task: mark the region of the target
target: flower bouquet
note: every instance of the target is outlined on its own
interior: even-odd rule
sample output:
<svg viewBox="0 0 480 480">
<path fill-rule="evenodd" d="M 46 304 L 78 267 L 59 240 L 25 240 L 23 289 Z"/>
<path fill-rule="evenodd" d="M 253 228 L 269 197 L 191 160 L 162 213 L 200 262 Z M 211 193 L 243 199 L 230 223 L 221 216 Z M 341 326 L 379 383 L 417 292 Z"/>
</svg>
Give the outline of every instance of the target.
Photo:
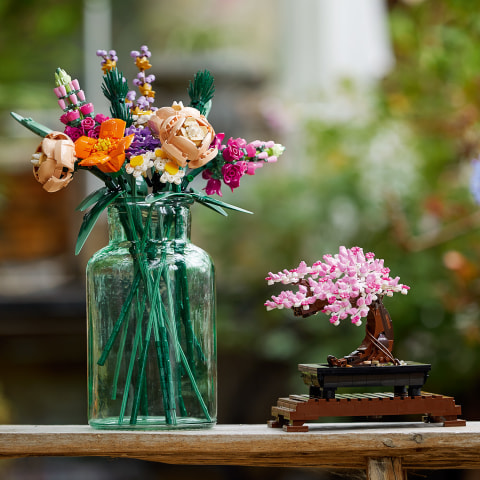
<svg viewBox="0 0 480 480">
<path fill-rule="evenodd" d="M 87 265 L 87 288 L 89 423 L 96 428 L 185 428 L 214 425 L 216 417 L 216 357 L 214 269 L 208 254 L 190 242 L 190 206 L 196 202 L 225 216 L 228 209 L 247 212 L 212 196 L 222 196 L 222 185 L 235 190 L 246 175 L 251 175 L 266 163 L 274 163 L 285 148 L 271 141 L 248 142 L 240 138 L 225 140 L 224 133 L 216 133 L 207 119 L 215 89 L 212 75 L 207 70 L 196 73 L 188 88 L 189 107 L 180 102 L 161 108 L 154 107 L 154 75 L 145 73 L 151 68 L 149 49 L 145 45 L 138 51 L 132 51 L 131 55 L 139 71 L 133 82 L 141 95 L 129 89 L 127 81 L 116 66 L 117 58 L 115 51 L 97 51 L 104 74 L 102 90 L 110 102 L 110 116 L 95 112 L 77 81 L 60 69 L 56 70 L 54 91 L 62 112 L 63 133 L 12 112 L 12 117 L 43 138 L 32 159 L 34 176 L 47 192 L 56 192 L 69 184 L 79 170 L 86 170 L 103 181 L 104 186 L 88 195 L 77 208 L 84 213 L 76 245 L 76 254 L 80 252 L 101 213 L 108 208 L 110 244 L 95 254 Z M 191 185 L 194 179 L 200 176 L 206 183 L 202 192 Z"/>
</svg>

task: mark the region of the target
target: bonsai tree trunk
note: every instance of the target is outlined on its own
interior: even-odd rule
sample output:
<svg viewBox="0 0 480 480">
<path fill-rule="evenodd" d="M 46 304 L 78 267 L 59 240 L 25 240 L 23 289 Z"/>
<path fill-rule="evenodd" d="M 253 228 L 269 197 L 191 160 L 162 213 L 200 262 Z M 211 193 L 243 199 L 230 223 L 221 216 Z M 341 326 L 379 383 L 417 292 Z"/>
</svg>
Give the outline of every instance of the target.
<svg viewBox="0 0 480 480">
<path fill-rule="evenodd" d="M 392 355 L 394 340 L 392 320 L 381 299 L 378 299 L 370 305 L 366 321 L 366 334 L 361 344 L 356 350 L 342 358 L 337 358 L 330 355 L 327 359 L 329 365 L 343 367 L 357 365 L 366 365 L 374 363 L 390 363 L 399 364 L 398 360 Z M 300 308 L 293 308 L 294 314 L 297 316 L 307 317 L 321 311 L 327 305 L 327 301 L 317 301 L 307 311 Z"/>
<path fill-rule="evenodd" d="M 333 356 L 328 356 L 327 360 L 330 366 L 362 365 L 374 363 L 390 363 L 399 364 L 398 360 L 392 355 L 394 341 L 392 321 L 388 312 L 380 299 L 372 303 L 369 307 L 366 324 L 366 334 L 360 346 L 354 351 L 345 357 L 338 359 Z"/>
</svg>

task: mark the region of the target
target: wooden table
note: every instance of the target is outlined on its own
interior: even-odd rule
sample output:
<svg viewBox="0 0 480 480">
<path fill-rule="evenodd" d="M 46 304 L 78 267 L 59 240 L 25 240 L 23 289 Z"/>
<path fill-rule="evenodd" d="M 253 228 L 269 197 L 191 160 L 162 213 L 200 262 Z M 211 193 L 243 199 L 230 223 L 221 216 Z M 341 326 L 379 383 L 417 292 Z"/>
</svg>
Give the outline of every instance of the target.
<svg viewBox="0 0 480 480">
<path fill-rule="evenodd" d="M 95 456 L 132 458 L 171 464 L 306 467 L 334 470 L 353 469 L 366 469 L 369 480 L 405 479 L 407 469 L 480 469 L 480 422 L 468 422 L 465 427 L 443 427 L 436 424 L 408 423 L 335 423 L 311 424 L 308 433 L 287 433 L 280 429 L 272 429 L 264 425 L 219 425 L 209 430 L 149 431 L 110 431 L 95 430 L 86 425 L 56 426 L 0 425 L 0 458 L 10 458 L 36 456 Z"/>
</svg>

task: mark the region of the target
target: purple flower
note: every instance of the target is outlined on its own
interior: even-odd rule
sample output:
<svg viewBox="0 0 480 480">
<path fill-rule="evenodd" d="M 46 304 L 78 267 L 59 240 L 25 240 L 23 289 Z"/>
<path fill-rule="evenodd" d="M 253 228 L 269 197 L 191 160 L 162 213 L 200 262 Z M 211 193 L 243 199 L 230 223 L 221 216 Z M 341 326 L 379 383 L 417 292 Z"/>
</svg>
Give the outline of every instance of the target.
<svg viewBox="0 0 480 480">
<path fill-rule="evenodd" d="M 81 137 L 83 134 L 83 132 L 81 128 L 73 127 L 67 125 L 64 130 L 64 133 L 67 135 L 74 141 Z"/>
<path fill-rule="evenodd" d="M 222 168 L 222 172 L 224 183 L 230 187 L 233 193 L 234 189 L 239 187 L 241 178 L 244 174 L 246 170 L 246 166 L 245 162 L 238 162 L 234 164 L 232 163 L 226 163 Z"/>
<path fill-rule="evenodd" d="M 210 178 L 207 183 L 206 187 L 204 189 L 207 195 L 212 195 L 216 194 L 220 196 L 221 197 L 223 196 L 221 190 L 221 181 L 218 179 Z"/>
<path fill-rule="evenodd" d="M 83 129 L 84 133 L 86 133 L 90 130 L 95 127 L 96 123 L 94 119 L 90 117 L 86 117 L 81 120 L 81 126 Z"/>
<path fill-rule="evenodd" d="M 147 127 L 144 128 L 131 126 L 127 128 L 125 132 L 125 136 L 133 134 L 135 135 L 133 140 L 127 152 L 127 157 L 130 158 L 131 156 L 140 155 L 148 151 L 152 151 L 156 148 L 160 146 L 160 140 L 152 136 L 151 130 Z"/>
<path fill-rule="evenodd" d="M 148 97 L 142 96 L 140 96 L 137 101 L 137 106 L 143 110 L 148 110 L 150 106 Z"/>
<path fill-rule="evenodd" d="M 227 147 L 222 151 L 222 155 L 227 162 L 231 162 L 243 158 L 244 153 L 242 149 L 246 147 L 246 141 L 241 138 L 233 139 L 231 136 L 227 143 Z"/>
</svg>

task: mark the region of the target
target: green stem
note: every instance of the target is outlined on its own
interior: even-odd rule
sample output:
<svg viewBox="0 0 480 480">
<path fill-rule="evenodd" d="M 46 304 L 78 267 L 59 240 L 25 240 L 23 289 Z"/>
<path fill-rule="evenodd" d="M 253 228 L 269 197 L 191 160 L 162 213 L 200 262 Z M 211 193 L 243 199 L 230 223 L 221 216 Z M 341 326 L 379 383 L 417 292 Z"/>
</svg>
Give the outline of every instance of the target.
<svg viewBox="0 0 480 480">
<path fill-rule="evenodd" d="M 136 360 L 136 354 L 138 346 L 141 342 L 141 328 L 142 322 L 140 318 L 137 322 L 136 331 L 130 359 L 129 365 L 125 382 L 124 390 L 118 423 L 121 424 L 123 423 L 130 388 L 132 375 Z"/>
<path fill-rule="evenodd" d="M 176 405 L 174 393 L 174 388 L 172 375 L 169 375 L 171 368 L 169 353 L 169 346 L 166 327 L 163 318 L 161 326 L 156 323 L 154 325 L 155 342 L 157 351 L 157 359 L 159 366 L 160 379 L 162 387 L 163 401 L 166 418 L 166 423 L 170 425 L 174 425 L 177 423 L 176 412 Z"/>
<path fill-rule="evenodd" d="M 138 288 L 140 282 L 141 276 L 139 271 L 137 270 L 128 295 L 122 307 L 119 317 L 105 346 L 101 356 L 97 363 L 101 366 L 103 366 L 111 350 L 122 325 L 127 317 L 127 315 L 130 309 L 133 298 Z"/>
<path fill-rule="evenodd" d="M 122 362 L 123 358 L 123 354 L 125 346 L 128 331 L 128 327 L 126 324 L 123 329 L 122 334 L 120 340 L 120 344 L 117 352 L 117 356 L 116 365 L 112 387 L 111 396 L 112 400 L 115 400 L 117 395 L 118 380 Z"/>
<path fill-rule="evenodd" d="M 188 361 L 180 345 L 178 345 L 178 349 L 183 363 L 189 377 L 191 381 L 192 386 L 196 394 L 201 406 L 207 420 L 207 421 L 211 422 L 212 420 L 207 407 L 204 401 L 201 393 L 198 388 L 195 377 L 194 377 L 192 372 L 188 364 Z"/>
</svg>

